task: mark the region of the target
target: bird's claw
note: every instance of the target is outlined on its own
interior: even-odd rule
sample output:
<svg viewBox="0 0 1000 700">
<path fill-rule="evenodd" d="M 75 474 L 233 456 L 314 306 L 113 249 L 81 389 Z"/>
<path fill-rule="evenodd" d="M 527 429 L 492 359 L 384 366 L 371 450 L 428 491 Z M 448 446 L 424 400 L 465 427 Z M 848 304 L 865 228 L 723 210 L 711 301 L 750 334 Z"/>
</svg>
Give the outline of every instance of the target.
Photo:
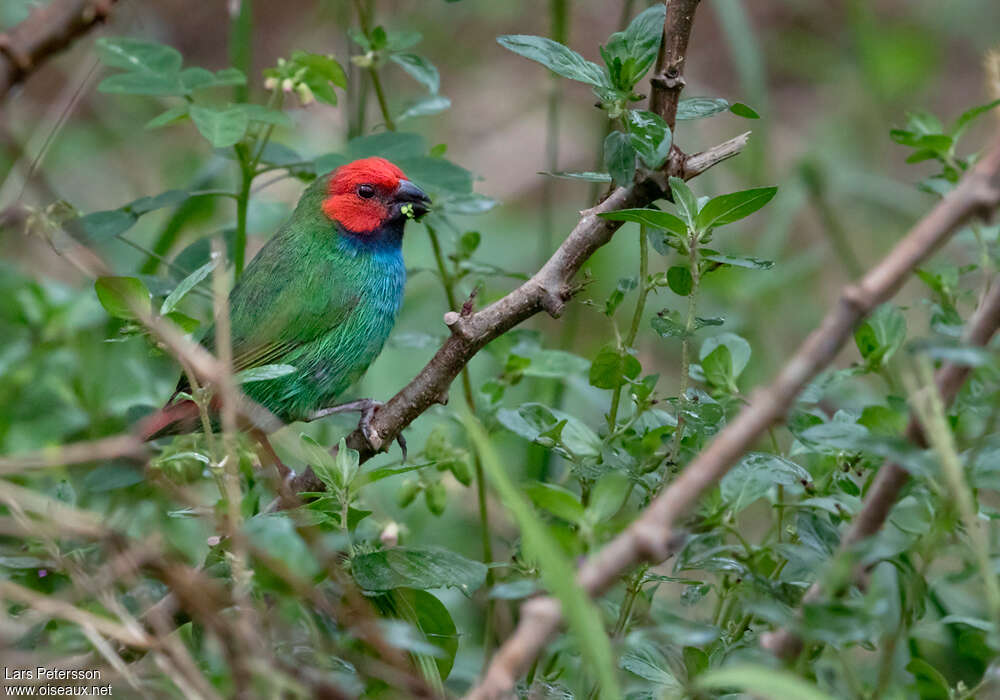
<svg viewBox="0 0 1000 700">
<path fill-rule="evenodd" d="M 316 420 L 337 413 L 352 411 L 359 411 L 361 416 L 358 424 L 358 428 L 373 451 L 378 452 L 384 448 L 385 444 L 382 438 L 372 424 L 372 420 L 375 414 L 385 403 L 372 399 L 360 399 L 354 401 L 323 409 L 315 412 L 309 416 L 308 420 Z M 407 448 L 405 438 L 400 434 L 395 437 L 401 448 L 403 463 L 407 458 Z"/>
</svg>

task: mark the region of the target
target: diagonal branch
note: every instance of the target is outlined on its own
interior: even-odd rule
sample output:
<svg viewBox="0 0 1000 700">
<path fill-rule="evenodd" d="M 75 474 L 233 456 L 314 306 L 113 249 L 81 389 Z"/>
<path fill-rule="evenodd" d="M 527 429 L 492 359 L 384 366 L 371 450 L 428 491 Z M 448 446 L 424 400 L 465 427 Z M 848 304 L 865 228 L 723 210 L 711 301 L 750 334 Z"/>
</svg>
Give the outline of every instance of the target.
<svg viewBox="0 0 1000 700">
<path fill-rule="evenodd" d="M 887 460 L 880 469 L 866 496 L 864 503 L 841 542 L 838 553 L 843 553 L 858 542 L 874 535 L 882 528 L 902 489 L 909 482 L 909 473 L 897 463 Z M 983 299 L 969 322 L 962 339 L 965 344 L 975 346 L 986 346 L 1000 327 L 1000 284 L 995 283 Z M 952 402 L 971 372 L 970 366 L 947 364 L 936 373 L 935 384 L 943 402 L 948 405 Z M 783 629 L 763 636 L 762 645 L 779 658 L 787 660 L 794 658 L 802 650 L 802 641 L 792 629 Z M 915 415 L 910 418 L 905 431 L 906 440 L 920 447 L 927 447 L 927 441 L 919 419 Z M 802 605 L 819 601 L 826 592 L 818 579 L 809 589 L 801 601 Z"/>
<path fill-rule="evenodd" d="M 1000 205 L 1000 141 L 999 137 L 970 173 L 870 271 L 857 283 L 844 288 L 838 301 L 814 332 L 809 335 L 770 386 L 754 393 L 749 403 L 738 415 L 646 510 L 635 522 L 584 563 L 578 571 L 577 581 L 593 597 L 606 592 L 624 573 L 640 563 L 658 564 L 668 557 L 677 535 L 673 525 L 695 507 L 699 500 L 768 429 L 783 418 L 797 396 L 818 373 L 831 362 L 858 322 L 898 290 L 913 270 L 952 235 L 955 230 L 974 216 L 986 216 Z M 505 696 L 563 622 L 560 604 L 552 597 L 538 597 L 523 604 L 518 627 L 493 657 L 482 684 L 468 695 L 469 699 L 486 700 Z"/>
<path fill-rule="evenodd" d="M 663 172 L 643 172 L 633 185 L 615 190 L 597 206 L 582 212 L 579 222 L 547 262 L 527 281 L 504 297 L 476 313 L 447 312 L 444 319 L 452 334 L 419 374 L 377 412 L 371 424 L 379 438 L 379 444 L 372 447 L 359 429 L 346 438 L 347 446 L 359 451 L 362 460 L 370 459 L 381 445 L 388 444 L 410 423 L 434 404 L 446 402 L 451 383 L 475 354 L 491 341 L 540 311 L 558 317 L 573 294 L 572 279 L 596 250 L 609 242 L 622 223 L 601 219 L 598 214 L 626 208 L 646 206 L 663 195 L 668 175 L 691 179 L 717 164 L 738 154 L 748 142 L 748 132 L 700 153 L 687 156 L 675 148 Z M 674 38 L 677 33 L 689 34 L 697 0 L 675 0 L 669 4 L 665 24 L 668 40 L 660 45 L 664 65 L 682 67 L 688 38 L 679 41 Z M 680 90 L 667 90 L 663 97 L 655 97 L 665 90 L 658 86 L 654 76 L 652 94 L 659 112 L 672 126 Z M 294 491 L 322 491 L 324 486 L 309 468 L 293 479 L 291 485 Z"/>
<path fill-rule="evenodd" d="M 34 10 L 28 17 L 9 32 L 0 34 L 0 98 L 6 95 L 13 85 L 23 80 L 34 70 L 51 56 L 67 47 L 73 40 L 104 20 L 117 0 L 56 0 Z"/>
</svg>

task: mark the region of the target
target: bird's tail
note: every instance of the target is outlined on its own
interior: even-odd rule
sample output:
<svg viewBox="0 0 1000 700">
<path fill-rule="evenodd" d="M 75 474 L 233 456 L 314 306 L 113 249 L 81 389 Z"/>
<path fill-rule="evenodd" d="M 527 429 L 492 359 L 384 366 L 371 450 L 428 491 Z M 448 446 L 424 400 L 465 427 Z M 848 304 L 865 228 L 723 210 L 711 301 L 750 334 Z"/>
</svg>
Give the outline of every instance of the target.
<svg viewBox="0 0 1000 700">
<path fill-rule="evenodd" d="M 137 423 L 135 432 L 144 441 L 149 441 L 161 437 L 186 433 L 198 429 L 199 411 L 196 403 L 191 400 L 184 400 L 167 406 L 145 417 Z"/>
</svg>

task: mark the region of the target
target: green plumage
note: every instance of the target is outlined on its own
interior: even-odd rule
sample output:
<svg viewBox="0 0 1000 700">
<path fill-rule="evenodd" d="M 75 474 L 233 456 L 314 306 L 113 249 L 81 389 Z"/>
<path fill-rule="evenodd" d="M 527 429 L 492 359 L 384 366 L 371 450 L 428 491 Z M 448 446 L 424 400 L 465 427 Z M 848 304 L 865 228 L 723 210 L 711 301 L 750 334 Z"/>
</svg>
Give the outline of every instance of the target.
<svg viewBox="0 0 1000 700">
<path fill-rule="evenodd" d="M 327 175 L 309 185 L 291 217 L 253 259 L 230 295 L 233 361 L 235 371 L 272 364 L 291 364 L 297 371 L 274 379 L 243 384 L 242 391 L 286 422 L 307 419 L 312 412 L 333 405 L 340 394 L 357 381 L 380 352 L 392 328 L 402 301 L 406 274 L 400 249 L 405 217 L 393 216 L 375 231 L 353 235 L 323 213 L 322 206 L 329 184 Z M 202 344 L 213 350 L 215 332 L 210 329 Z"/>
</svg>

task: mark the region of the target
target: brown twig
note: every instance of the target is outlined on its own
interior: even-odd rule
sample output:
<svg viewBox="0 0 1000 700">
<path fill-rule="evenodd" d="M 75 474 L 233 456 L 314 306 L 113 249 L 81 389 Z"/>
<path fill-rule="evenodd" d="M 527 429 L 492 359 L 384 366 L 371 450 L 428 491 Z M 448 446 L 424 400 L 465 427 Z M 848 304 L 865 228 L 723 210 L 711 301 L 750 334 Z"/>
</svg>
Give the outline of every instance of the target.
<svg viewBox="0 0 1000 700">
<path fill-rule="evenodd" d="M 23 80 L 49 57 L 67 47 L 73 40 L 104 20 L 117 0 L 56 0 L 37 8 L 22 22 L 6 33 L 0 34 L 0 98 L 6 95 L 13 85 Z"/>
<path fill-rule="evenodd" d="M 847 286 L 818 328 L 801 345 L 771 385 L 754 393 L 749 403 L 664 492 L 653 501 L 636 521 L 583 564 L 578 573 L 578 583 L 593 597 L 607 591 L 623 573 L 642 562 L 657 564 L 668 556 L 676 534 L 672 528 L 757 440 L 785 415 L 799 393 L 817 373 L 832 361 L 858 321 L 896 292 L 910 273 L 948 238 L 953 231 L 974 216 L 990 214 L 1000 203 L 1000 142 L 999 138 L 955 189 L 909 232 L 878 265 L 869 271 L 857 284 Z M 493 658 L 482 684 L 467 697 L 478 700 L 503 697 L 560 626 L 562 619 L 559 602 L 544 596 L 530 601 L 524 605 L 518 627 Z"/>
<path fill-rule="evenodd" d="M 864 503 L 838 547 L 841 554 L 858 542 L 874 535 L 882 528 L 901 491 L 909 480 L 909 473 L 895 461 L 885 461 L 866 495 Z M 985 346 L 1000 327 L 1000 285 L 994 284 L 970 319 L 963 336 L 964 345 Z M 936 373 L 935 382 L 938 393 L 945 404 L 950 405 L 972 371 L 969 366 L 947 364 Z M 762 645 L 778 657 L 786 660 L 796 657 L 802 648 L 802 639 L 791 629 L 783 629 L 763 635 Z M 905 431 L 906 440 L 919 447 L 927 447 L 927 440 L 918 417 L 912 416 Z M 804 596 L 801 604 L 816 602 L 826 593 L 821 581 L 816 580 Z"/>
</svg>

